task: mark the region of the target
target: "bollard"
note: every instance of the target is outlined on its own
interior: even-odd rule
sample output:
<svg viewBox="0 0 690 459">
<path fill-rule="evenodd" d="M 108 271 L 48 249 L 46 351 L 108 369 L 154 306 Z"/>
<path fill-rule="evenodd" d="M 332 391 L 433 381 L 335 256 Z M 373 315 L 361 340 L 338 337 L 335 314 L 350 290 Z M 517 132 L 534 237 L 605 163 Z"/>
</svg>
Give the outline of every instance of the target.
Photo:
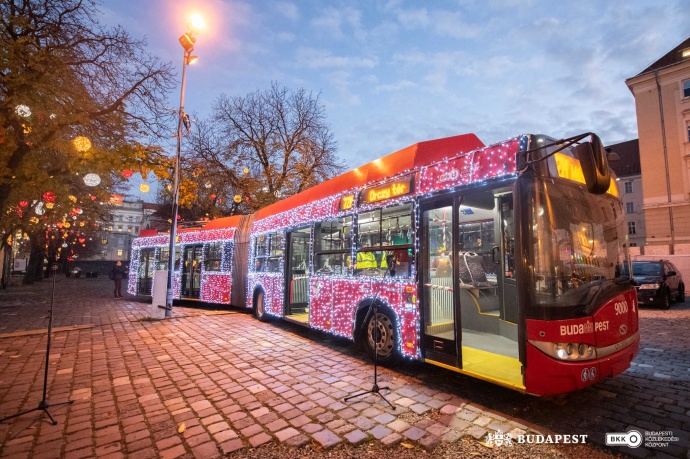
<svg viewBox="0 0 690 459">
<path fill-rule="evenodd" d="M 165 319 L 165 311 L 167 291 L 168 270 L 157 270 L 154 272 L 152 298 L 152 301 L 149 314 L 151 319 Z"/>
</svg>

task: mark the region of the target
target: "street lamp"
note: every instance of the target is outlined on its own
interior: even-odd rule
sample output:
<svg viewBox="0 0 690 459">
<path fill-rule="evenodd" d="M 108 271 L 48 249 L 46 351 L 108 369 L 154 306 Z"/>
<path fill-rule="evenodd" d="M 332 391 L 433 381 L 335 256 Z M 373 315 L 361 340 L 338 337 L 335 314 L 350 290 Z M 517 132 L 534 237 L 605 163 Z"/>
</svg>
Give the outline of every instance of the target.
<svg viewBox="0 0 690 459">
<path fill-rule="evenodd" d="M 180 168 L 181 146 L 183 125 L 188 124 L 188 118 L 184 111 L 184 100 L 186 80 L 186 70 L 187 66 L 197 61 L 198 57 L 191 54 L 193 52 L 195 41 L 194 34 L 199 32 L 204 26 L 202 17 L 194 16 L 187 25 L 189 31 L 180 36 L 179 41 L 184 50 L 184 55 L 182 73 L 180 104 L 178 113 L 177 140 L 175 163 L 174 168 L 172 221 L 169 245 L 168 276 L 166 298 L 165 317 L 172 317 L 172 310 L 174 294 L 174 280 L 175 268 L 174 264 L 175 260 L 175 242 L 177 230 L 178 207 L 179 201 Z"/>
</svg>

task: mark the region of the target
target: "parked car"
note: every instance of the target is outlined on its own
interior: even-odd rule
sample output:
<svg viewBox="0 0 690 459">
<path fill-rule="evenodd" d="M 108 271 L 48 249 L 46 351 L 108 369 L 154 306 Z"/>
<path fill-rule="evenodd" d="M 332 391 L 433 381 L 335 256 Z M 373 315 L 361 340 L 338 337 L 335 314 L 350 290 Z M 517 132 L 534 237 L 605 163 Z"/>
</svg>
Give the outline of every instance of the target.
<svg viewBox="0 0 690 459">
<path fill-rule="evenodd" d="M 669 260 L 658 260 L 656 261 L 633 261 L 632 266 L 634 283 L 637 291 L 638 301 L 639 305 L 655 305 L 659 306 L 663 309 L 669 309 L 671 301 L 683 302 L 685 299 L 685 288 L 681 273 L 677 269 Z"/>
</svg>

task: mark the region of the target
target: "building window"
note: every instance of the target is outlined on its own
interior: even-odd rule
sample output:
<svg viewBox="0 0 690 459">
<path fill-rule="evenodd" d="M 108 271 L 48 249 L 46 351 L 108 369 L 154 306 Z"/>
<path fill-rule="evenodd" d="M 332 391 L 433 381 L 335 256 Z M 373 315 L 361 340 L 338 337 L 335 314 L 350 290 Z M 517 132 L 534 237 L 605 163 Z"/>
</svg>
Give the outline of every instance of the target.
<svg viewBox="0 0 690 459">
<path fill-rule="evenodd" d="M 117 256 L 119 257 L 123 256 L 123 249 L 118 249 L 117 252 Z"/>
<path fill-rule="evenodd" d="M 128 222 L 133 222 L 133 216 L 129 216 L 128 218 Z"/>
<path fill-rule="evenodd" d="M 632 182 L 629 181 L 624 183 L 625 189 L 625 193 L 632 193 L 633 191 L 633 182 Z"/>
<path fill-rule="evenodd" d="M 626 213 L 631 214 L 629 213 L 634 213 L 634 203 L 630 202 L 626 203 Z"/>
<path fill-rule="evenodd" d="M 132 226 L 128 226 L 127 228 L 127 232 L 130 233 L 132 232 Z"/>
<path fill-rule="evenodd" d="M 633 242 L 632 242 L 628 245 L 631 247 L 637 247 L 637 243 Z"/>
<path fill-rule="evenodd" d="M 117 230 L 118 232 L 122 232 L 123 231 L 123 227 L 122 225 L 118 225 Z"/>
<path fill-rule="evenodd" d="M 690 142 L 690 123 L 688 123 L 686 127 L 687 127 L 687 141 Z"/>
<path fill-rule="evenodd" d="M 139 232 L 139 226 L 135 226 L 134 230 L 137 235 Z"/>
<path fill-rule="evenodd" d="M 102 240 L 102 244 L 105 245 L 109 244 L 108 243 L 108 239 L 107 238 L 103 238 Z"/>
<path fill-rule="evenodd" d="M 685 98 L 690 97 L 690 80 L 687 80 L 683 81 L 683 97 Z"/>
<path fill-rule="evenodd" d="M 628 233 L 629 235 L 633 235 L 636 234 L 635 222 L 628 222 Z"/>
</svg>

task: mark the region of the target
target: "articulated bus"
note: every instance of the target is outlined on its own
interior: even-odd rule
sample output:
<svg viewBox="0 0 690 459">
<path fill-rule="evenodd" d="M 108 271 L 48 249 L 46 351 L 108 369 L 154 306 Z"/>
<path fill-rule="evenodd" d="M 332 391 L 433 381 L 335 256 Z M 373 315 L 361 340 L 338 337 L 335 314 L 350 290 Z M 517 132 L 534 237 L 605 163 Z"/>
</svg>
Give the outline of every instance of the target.
<svg viewBox="0 0 690 459">
<path fill-rule="evenodd" d="M 354 340 L 385 362 L 419 360 L 534 395 L 544 396 L 574 391 L 625 371 L 638 351 L 639 339 L 636 294 L 627 270 L 626 223 L 613 172 L 609 169 L 604 148 L 596 135 L 590 133 L 560 140 L 538 135 L 524 135 L 487 147 L 471 134 L 418 143 L 247 215 L 215 219 L 200 229 L 180 230 L 176 243 L 174 297 L 250 308 L 259 320 L 277 318 Z M 142 236 L 134 241 L 128 292 L 150 295 L 153 269 L 167 269 L 168 234 Z M 376 314 L 368 313 L 375 302 Z"/>
</svg>

